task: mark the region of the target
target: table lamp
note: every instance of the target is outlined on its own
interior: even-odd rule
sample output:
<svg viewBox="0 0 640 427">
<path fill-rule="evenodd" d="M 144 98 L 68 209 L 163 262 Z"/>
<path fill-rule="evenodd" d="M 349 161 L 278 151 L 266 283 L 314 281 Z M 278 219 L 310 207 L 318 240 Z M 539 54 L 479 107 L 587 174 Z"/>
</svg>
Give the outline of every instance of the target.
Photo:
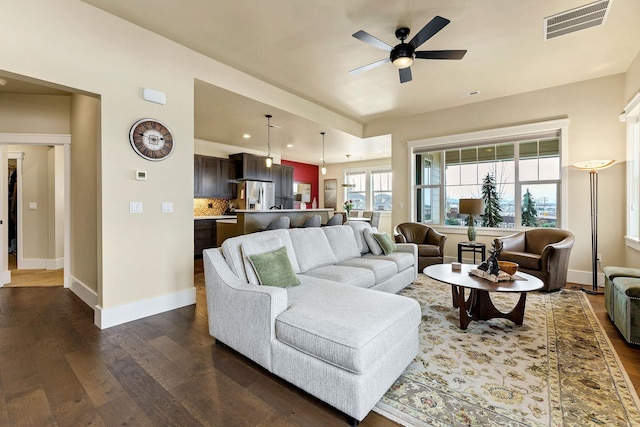
<svg viewBox="0 0 640 427">
<path fill-rule="evenodd" d="M 484 210 L 484 203 L 482 199 L 459 199 L 459 213 L 465 214 L 469 215 L 468 222 L 468 226 L 467 235 L 470 242 L 475 242 L 476 237 L 476 233 L 475 222 L 474 216 L 482 214 Z"/>
<path fill-rule="evenodd" d="M 598 171 L 609 167 L 616 163 L 616 160 L 592 160 L 590 161 L 577 162 L 572 165 L 578 169 L 588 171 L 590 175 L 590 191 L 591 213 L 591 229 L 592 263 L 592 290 L 582 290 L 590 294 L 601 294 L 597 289 L 597 261 L 598 217 Z"/>
</svg>

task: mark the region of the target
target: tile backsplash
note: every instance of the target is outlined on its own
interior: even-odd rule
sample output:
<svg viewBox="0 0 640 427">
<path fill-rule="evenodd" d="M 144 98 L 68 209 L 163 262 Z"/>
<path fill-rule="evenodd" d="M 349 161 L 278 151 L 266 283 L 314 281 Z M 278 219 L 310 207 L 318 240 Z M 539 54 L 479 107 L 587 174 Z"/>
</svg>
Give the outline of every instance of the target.
<svg viewBox="0 0 640 427">
<path fill-rule="evenodd" d="M 215 199 L 199 198 L 195 198 L 193 208 L 194 206 L 194 216 L 213 216 L 222 215 L 228 210 L 230 201 L 225 199 Z M 209 207 L 210 204 L 213 207 Z"/>
</svg>

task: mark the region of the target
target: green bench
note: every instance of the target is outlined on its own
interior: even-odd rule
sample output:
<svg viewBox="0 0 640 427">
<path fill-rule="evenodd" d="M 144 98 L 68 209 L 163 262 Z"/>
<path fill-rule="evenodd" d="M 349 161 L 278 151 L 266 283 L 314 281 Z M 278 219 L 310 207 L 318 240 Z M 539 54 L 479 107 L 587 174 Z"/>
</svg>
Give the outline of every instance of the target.
<svg viewBox="0 0 640 427">
<path fill-rule="evenodd" d="M 628 342 L 634 344 L 640 344 L 640 268 L 607 266 L 603 270 L 605 277 L 605 307 L 609 316 L 626 340 Z"/>
</svg>

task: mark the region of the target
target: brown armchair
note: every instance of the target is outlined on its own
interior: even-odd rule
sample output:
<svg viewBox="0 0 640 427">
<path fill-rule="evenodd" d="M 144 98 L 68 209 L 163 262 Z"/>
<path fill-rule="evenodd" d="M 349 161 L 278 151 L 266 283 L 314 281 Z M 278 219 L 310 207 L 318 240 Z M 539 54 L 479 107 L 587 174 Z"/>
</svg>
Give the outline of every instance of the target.
<svg viewBox="0 0 640 427">
<path fill-rule="evenodd" d="M 401 223 L 394 228 L 394 238 L 397 243 L 413 243 L 417 244 L 418 250 L 418 267 L 420 272 L 429 265 L 443 263 L 444 255 L 444 246 L 447 237 L 434 229 L 422 223 Z"/>
<path fill-rule="evenodd" d="M 498 259 L 519 263 L 519 271 L 534 275 L 543 281 L 544 285 L 542 290 L 549 291 L 556 291 L 565 286 L 568 268 L 570 253 L 574 243 L 574 236 L 570 231 L 550 228 L 539 228 L 516 233 L 496 240 L 503 242 L 503 247 Z"/>
</svg>

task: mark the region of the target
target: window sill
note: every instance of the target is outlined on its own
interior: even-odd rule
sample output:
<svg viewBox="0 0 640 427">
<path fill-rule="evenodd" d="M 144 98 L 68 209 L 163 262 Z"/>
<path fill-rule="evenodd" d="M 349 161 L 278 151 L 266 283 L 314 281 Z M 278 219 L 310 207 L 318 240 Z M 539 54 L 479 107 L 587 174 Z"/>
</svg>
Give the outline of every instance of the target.
<svg viewBox="0 0 640 427">
<path fill-rule="evenodd" d="M 521 231 L 525 231 L 524 229 L 506 228 L 498 228 L 480 227 L 476 227 L 476 235 L 481 236 L 498 237 L 507 236 Z M 448 226 L 432 225 L 427 223 L 426 225 L 432 227 L 442 234 L 461 235 L 466 235 L 468 226 Z"/>
<path fill-rule="evenodd" d="M 625 236 L 625 240 L 626 246 L 640 252 L 640 239 Z"/>
</svg>

